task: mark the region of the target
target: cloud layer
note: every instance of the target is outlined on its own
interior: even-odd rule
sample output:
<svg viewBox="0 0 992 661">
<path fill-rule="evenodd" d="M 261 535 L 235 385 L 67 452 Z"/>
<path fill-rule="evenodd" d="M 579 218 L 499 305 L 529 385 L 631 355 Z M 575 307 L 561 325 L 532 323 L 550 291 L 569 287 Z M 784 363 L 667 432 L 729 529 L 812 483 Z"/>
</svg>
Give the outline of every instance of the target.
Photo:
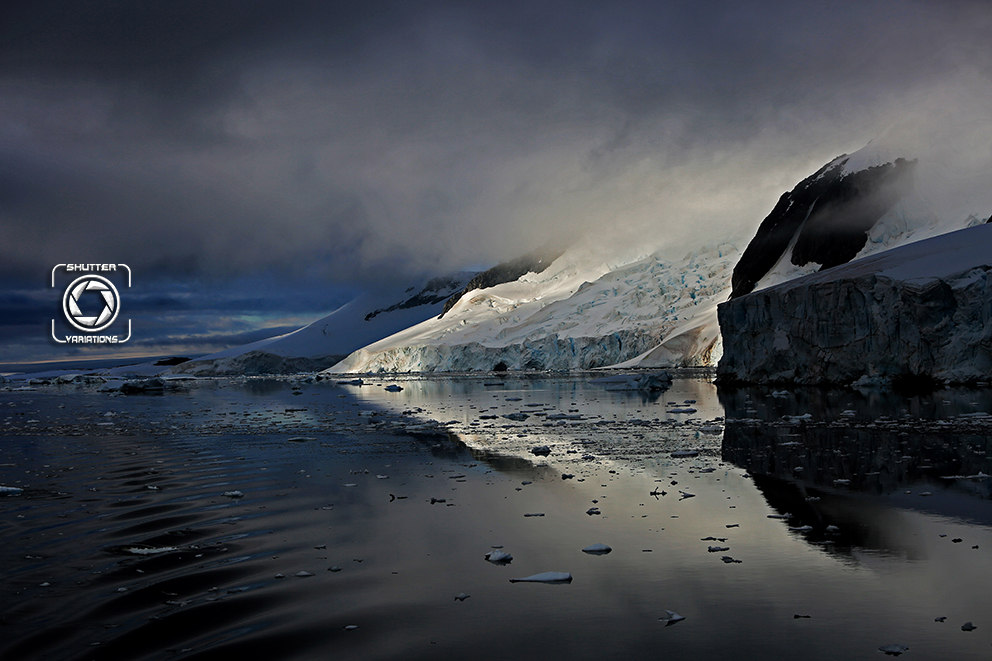
<svg viewBox="0 0 992 661">
<path fill-rule="evenodd" d="M 946 199 L 964 203 L 991 154 L 988 111 L 992 77 L 992 14 L 984 1 L 765 2 L 671 2 L 333 3 L 217 0 L 213 2 L 44 2 L 25 5 L 0 27 L 0 251 L 6 280 L 32 281 L 60 261 L 125 262 L 146 276 L 187 281 L 208 278 L 232 281 L 264 272 L 311 286 L 365 283 L 418 273 L 482 266 L 520 254 L 555 236 L 595 232 L 621 243 L 657 243 L 752 232 L 780 194 L 835 155 L 856 149 L 908 116 L 915 124 L 905 141 L 943 155 L 948 183 Z"/>
</svg>

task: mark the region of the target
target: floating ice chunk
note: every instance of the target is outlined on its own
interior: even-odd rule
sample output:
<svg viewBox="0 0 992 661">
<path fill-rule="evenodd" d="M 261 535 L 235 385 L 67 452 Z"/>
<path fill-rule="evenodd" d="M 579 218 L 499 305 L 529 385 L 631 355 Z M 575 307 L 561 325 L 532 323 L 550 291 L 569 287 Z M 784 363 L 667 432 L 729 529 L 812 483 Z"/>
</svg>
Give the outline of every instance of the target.
<svg viewBox="0 0 992 661">
<path fill-rule="evenodd" d="M 974 624 L 970 621 L 969 621 L 967 622 L 961 626 L 961 630 L 964 631 L 972 631 L 978 628 Z"/>
<path fill-rule="evenodd" d="M 0 485 L 0 495 L 18 495 L 23 493 L 23 489 L 18 487 L 4 486 Z"/>
<path fill-rule="evenodd" d="M 400 386 L 395 384 L 390 384 L 385 387 L 384 390 L 388 392 L 399 392 L 403 390 L 404 389 Z"/>
<path fill-rule="evenodd" d="M 670 456 L 674 458 L 690 458 L 698 456 L 698 451 L 692 450 L 680 450 L 672 452 Z"/>
<path fill-rule="evenodd" d="M 512 560 L 512 554 L 498 550 L 495 550 L 485 554 L 485 559 L 494 564 L 501 564 L 499 565 L 509 564 Z"/>
<path fill-rule="evenodd" d="M 343 630 L 350 631 L 356 630 L 360 627 L 357 625 L 351 624 L 353 625 L 346 625 Z"/>
<path fill-rule="evenodd" d="M 586 512 L 586 514 L 591 516 L 594 515 L 600 515 L 601 513 L 598 507 L 590 507 Z"/>
<path fill-rule="evenodd" d="M 771 519 L 784 520 L 790 519 L 792 515 L 789 512 L 784 514 L 775 514 L 767 515 L 767 518 Z"/>
<path fill-rule="evenodd" d="M 522 582 L 553 583 L 570 583 L 572 580 L 572 574 L 565 572 L 545 572 L 522 578 L 513 578 L 509 579 L 511 583 Z"/>
<path fill-rule="evenodd" d="M 723 562 L 729 564 L 734 563 L 738 564 L 742 563 L 742 561 L 737 559 L 735 559 L 730 556 L 722 556 L 721 559 Z"/>
<path fill-rule="evenodd" d="M 540 513 L 526 513 L 525 512 L 524 517 L 543 517 L 546 515 L 542 512 Z"/>
<path fill-rule="evenodd" d="M 301 578 L 311 577 L 315 575 L 314 574 L 310 572 L 304 570 L 295 574 L 296 577 Z"/>
<path fill-rule="evenodd" d="M 800 532 L 808 532 L 813 530 L 813 527 L 809 525 L 802 525 L 804 526 L 793 527 L 789 527 L 789 531 Z"/>
<path fill-rule="evenodd" d="M 551 454 L 551 450 L 549 446 L 545 445 L 533 447 L 530 451 L 533 454 L 537 456 L 547 456 Z"/>
<path fill-rule="evenodd" d="M 455 596 L 454 600 L 460 601 L 464 601 L 465 599 L 469 598 L 470 595 L 465 594 L 467 593 L 462 592 Z"/>
<path fill-rule="evenodd" d="M 229 498 L 236 499 L 244 497 L 244 493 L 239 490 L 235 490 L 231 491 L 225 491 L 222 495 Z"/>
<path fill-rule="evenodd" d="M 680 491 L 681 496 L 680 500 L 682 500 L 694 497 L 696 495 L 685 491 Z"/>
<path fill-rule="evenodd" d="M 730 547 L 716 546 L 708 546 L 707 550 L 711 553 L 720 552 L 724 552 L 730 550 Z"/>
<path fill-rule="evenodd" d="M 135 555 L 153 555 L 172 552 L 180 550 L 180 548 L 171 546 L 167 547 L 157 547 L 133 545 L 134 546 L 123 546 L 115 547 L 109 550 L 121 553 Z"/>
<path fill-rule="evenodd" d="M 891 644 L 879 647 L 878 649 L 888 655 L 897 656 L 909 650 L 907 646 L 899 644 Z"/>
<path fill-rule="evenodd" d="M 601 543 L 597 543 L 586 547 L 582 549 L 582 552 L 592 555 L 604 555 L 609 553 L 613 550 L 611 547 L 605 544 Z"/>
<path fill-rule="evenodd" d="M 685 617 L 680 615 L 675 612 L 670 610 L 666 610 L 666 614 L 658 619 L 666 622 L 665 626 L 669 626 L 673 625 L 678 622 L 682 621 L 686 619 Z"/>
</svg>

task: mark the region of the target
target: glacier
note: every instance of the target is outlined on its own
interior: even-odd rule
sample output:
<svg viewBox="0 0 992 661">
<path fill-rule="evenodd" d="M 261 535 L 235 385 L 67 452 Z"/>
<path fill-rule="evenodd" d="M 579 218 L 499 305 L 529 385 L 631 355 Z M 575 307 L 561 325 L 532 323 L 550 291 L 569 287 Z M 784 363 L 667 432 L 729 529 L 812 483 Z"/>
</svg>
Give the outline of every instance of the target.
<svg viewBox="0 0 992 661">
<path fill-rule="evenodd" d="M 728 295 L 732 268 L 741 253 L 732 243 L 720 243 L 678 256 L 684 248 L 667 248 L 618 266 L 606 263 L 589 242 L 570 247 L 540 273 L 529 272 L 518 279 L 465 293 L 442 317 L 430 319 L 356 351 L 329 369 L 328 373 L 481 371 L 486 370 L 569 370 L 615 366 L 658 367 L 712 365 L 720 352 L 716 305 Z"/>
<path fill-rule="evenodd" d="M 741 296 L 720 305 L 718 313 L 725 349 L 716 371 L 720 382 L 881 385 L 901 382 L 930 383 L 968 383 L 988 381 L 992 375 L 992 224 L 982 224 L 905 245 Z"/>
</svg>

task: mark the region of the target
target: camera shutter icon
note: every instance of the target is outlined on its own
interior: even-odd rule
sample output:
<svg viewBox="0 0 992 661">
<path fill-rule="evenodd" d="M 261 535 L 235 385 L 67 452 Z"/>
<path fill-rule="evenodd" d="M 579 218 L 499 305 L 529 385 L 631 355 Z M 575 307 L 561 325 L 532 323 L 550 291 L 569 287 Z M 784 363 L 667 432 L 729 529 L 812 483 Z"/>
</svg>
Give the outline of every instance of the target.
<svg viewBox="0 0 992 661">
<path fill-rule="evenodd" d="M 70 324 L 81 331 L 92 333 L 102 331 L 111 325 L 117 317 L 119 311 L 120 297 L 118 291 L 110 281 L 103 277 L 96 275 L 84 275 L 72 282 L 65 291 L 63 298 L 63 311 Z M 83 312 L 78 301 L 89 292 L 98 293 L 103 302 L 103 308 L 96 316 L 90 316 Z"/>
</svg>

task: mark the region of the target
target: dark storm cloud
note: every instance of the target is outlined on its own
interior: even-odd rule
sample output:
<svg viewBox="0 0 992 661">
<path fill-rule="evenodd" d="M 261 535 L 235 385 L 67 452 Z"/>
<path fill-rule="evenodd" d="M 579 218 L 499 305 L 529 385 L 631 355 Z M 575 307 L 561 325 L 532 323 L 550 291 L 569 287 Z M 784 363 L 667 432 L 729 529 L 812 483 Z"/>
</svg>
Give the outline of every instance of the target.
<svg viewBox="0 0 992 661">
<path fill-rule="evenodd" d="M 265 273 L 286 289 L 388 280 L 414 273 L 483 265 L 520 254 L 556 235 L 595 231 L 619 244 L 649 244 L 699 235 L 750 233 L 781 193 L 835 155 L 857 149 L 905 114 L 914 115 L 912 136 L 934 134 L 933 125 L 954 118 L 948 141 L 966 146 L 971 172 L 992 159 L 984 141 L 989 120 L 992 15 L 985 1 L 733 2 L 334 2 L 304 1 L 120 2 L 75 0 L 26 3 L 7 9 L 0 27 L 0 248 L 5 277 L 42 279 L 53 264 L 70 261 L 129 263 L 144 279 L 191 284 L 184 303 L 196 310 L 213 307 L 209 284 Z M 275 281 L 246 295 L 276 308 Z M 325 311 L 338 294 L 309 302 Z"/>
</svg>

